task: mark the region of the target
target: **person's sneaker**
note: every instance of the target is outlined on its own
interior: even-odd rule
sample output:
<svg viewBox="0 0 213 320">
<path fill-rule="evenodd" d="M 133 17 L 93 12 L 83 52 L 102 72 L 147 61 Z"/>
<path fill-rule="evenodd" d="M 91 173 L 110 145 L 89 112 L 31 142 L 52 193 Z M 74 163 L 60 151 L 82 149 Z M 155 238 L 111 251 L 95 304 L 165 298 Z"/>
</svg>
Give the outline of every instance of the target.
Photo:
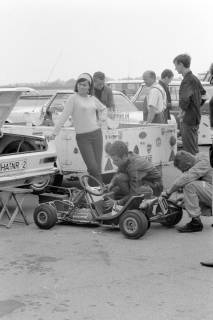
<svg viewBox="0 0 213 320">
<path fill-rule="evenodd" d="M 203 225 L 200 220 L 194 219 L 193 218 L 190 222 L 185 225 L 181 227 L 176 227 L 176 229 L 180 232 L 184 233 L 191 232 L 197 232 L 202 231 L 203 227 Z"/>
</svg>

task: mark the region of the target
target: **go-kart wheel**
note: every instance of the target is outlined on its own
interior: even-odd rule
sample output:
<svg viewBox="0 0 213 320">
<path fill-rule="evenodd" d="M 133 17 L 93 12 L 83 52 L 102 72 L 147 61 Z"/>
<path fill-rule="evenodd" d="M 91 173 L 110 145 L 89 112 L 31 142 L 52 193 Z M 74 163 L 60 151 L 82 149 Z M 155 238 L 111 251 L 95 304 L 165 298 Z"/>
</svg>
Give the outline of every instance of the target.
<svg viewBox="0 0 213 320">
<path fill-rule="evenodd" d="M 119 226 L 122 233 L 128 238 L 133 239 L 137 239 L 143 236 L 146 232 L 148 228 L 148 220 L 144 213 L 138 210 L 128 210 L 123 214 L 122 214 L 119 220 Z"/>
<path fill-rule="evenodd" d="M 35 210 L 33 216 L 35 224 L 41 229 L 49 229 L 53 227 L 56 224 L 57 220 L 57 212 L 55 208 L 49 204 L 47 203 L 46 203 L 39 205 Z"/>
<path fill-rule="evenodd" d="M 160 220 L 161 225 L 168 227 L 171 227 L 179 223 L 182 218 L 183 212 L 181 207 L 177 207 L 169 205 L 168 212 L 168 214 L 172 214 L 169 216 L 162 219 L 164 220 Z"/>
<path fill-rule="evenodd" d="M 79 181 L 83 189 L 85 190 L 89 193 L 93 195 L 99 196 L 103 195 L 104 191 L 104 187 L 102 183 L 94 177 L 89 175 L 83 175 L 79 177 Z M 91 184 L 91 181 L 95 183 L 97 186 L 94 187 L 89 185 L 89 180 Z"/>
</svg>

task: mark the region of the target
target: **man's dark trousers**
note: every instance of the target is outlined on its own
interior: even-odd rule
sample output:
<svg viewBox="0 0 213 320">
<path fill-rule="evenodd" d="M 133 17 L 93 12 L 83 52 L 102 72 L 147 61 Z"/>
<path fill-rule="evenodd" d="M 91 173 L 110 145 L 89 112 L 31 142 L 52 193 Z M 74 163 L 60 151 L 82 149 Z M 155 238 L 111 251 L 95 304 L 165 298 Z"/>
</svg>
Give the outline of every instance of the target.
<svg viewBox="0 0 213 320">
<path fill-rule="evenodd" d="M 182 139 L 183 149 L 184 150 L 191 153 L 191 154 L 196 155 L 198 152 L 199 154 L 198 143 L 198 133 L 199 125 L 197 125 L 191 126 L 183 122 L 181 122 L 180 125 L 181 135 Z"/>
</svg>

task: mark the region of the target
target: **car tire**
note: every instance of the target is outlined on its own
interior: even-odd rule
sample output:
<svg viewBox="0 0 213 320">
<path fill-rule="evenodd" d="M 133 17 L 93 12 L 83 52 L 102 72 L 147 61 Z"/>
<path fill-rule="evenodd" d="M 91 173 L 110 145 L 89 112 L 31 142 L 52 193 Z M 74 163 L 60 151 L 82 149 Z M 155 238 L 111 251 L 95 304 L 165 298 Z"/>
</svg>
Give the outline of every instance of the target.
<svg viewBox="0 0 213 320">
<path fill-rule="evenodd" d="M 44 177 L 39 178 L 42 179 L 39 182 L 33 183 L 30 185 L 30 187 L 33 191 L 34 194 L 38 194 L 38 195 L 44 192 L 48 185 L 50 184 L 51 176 L 48 175 Z"/>
<path fill-rule="evenodd" d="M 146 232 L 148 228 L 148 220 L 144 213 L 138 210 L 128 210 L 123 214 L 122 214 L 119 220 L 119 226 L 121 231 L 127 238 L 132 239 L 137 239 L 143 236 Z"/>
<path fill-rule="evenodd" d="M 49 229 L 53 227 L 56 224 L 57 220 L 57 213 L 56 208 L 55 208 L 51 205 L 47 203 L 46 203 L 39 205 L 34 211 L 33 218 L 36 225 L 41 229 Z"/>
</svg>

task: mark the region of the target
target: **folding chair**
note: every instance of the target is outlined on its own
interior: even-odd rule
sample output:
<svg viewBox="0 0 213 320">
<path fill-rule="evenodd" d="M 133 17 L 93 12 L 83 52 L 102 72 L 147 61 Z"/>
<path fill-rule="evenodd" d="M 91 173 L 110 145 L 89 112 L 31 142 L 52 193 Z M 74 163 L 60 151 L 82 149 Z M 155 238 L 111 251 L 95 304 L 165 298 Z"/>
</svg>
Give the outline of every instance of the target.
<svg viewBox="0 0 213 320">
<path fill-rule="evenodd" d="M 29 226 L 29 224 L 23 210 L 22 205 L 22 204 L 24 200 L 24 195 L 31 193 L 32 193 L 32 189 L 27 189 L 8 187 L 0 187 L 0 192 L 5 192 L 5 199 L 0 197 L 0 204 L 2 208 L 1 207 L 0 214 L 0 221 L 2 220 L 5 215 L 6 215 L 9 221 L 8 223 L 0 223 L 0 225 L 7 226 L 5 227 L 10 228 L 13 223 L 13 222 L 17 222 L 24 223 Z M 16 207 L 11 210 L 11 208 L 9 208 L 9 203 L 12 199 L 15 201 Z M 16 218 L 18 214 L 22 217 L 23 220 L 17 220 Z M 22 195 L 23 196 L 19 200 L 18 195 Z"/>
</svg>

